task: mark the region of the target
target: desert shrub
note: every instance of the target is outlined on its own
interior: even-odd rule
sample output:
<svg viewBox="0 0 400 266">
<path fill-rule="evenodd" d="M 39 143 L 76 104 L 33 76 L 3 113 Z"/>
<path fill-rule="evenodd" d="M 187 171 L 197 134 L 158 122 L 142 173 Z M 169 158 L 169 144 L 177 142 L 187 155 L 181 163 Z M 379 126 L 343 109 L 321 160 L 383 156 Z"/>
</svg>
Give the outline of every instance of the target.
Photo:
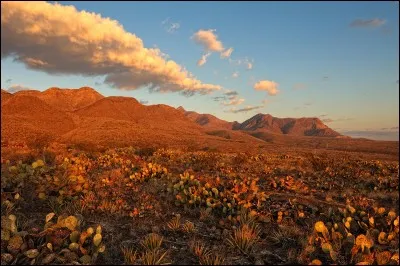
<svg viewBox="0 0 400 266">
<path fill-rule="evenodd" d="M 308 159 L 312 166 L 315 171 L 324 171 L 327 167 L 331 167 L 333 166 L 333 162 L 332 160 L 328 158 L 326 154 L 323 154 L 319 156 L 317 156 L 313 154 L 308 154 Z"/>
<path fill-rule="evenodd" d="M 90 142 L 81 142 L 77 143 L 74 143 L 72 146 L 74 149 L 85 152 L 89 153 L 93 152 L 97 152 L 99 151 L 99 147 L 95 144 Z"/>
<path fill-rule="evenodd" d="M 149 157 L 153 155 L 156 151 L 157 149 L 153 147 L 146 147 L 144 148 L 139 148 L 135 150 L 135 155 L 137 155 L 141 157 Z"/>
<path fill-rule="evenodd" d="M 27 143 L 28 148 L 38 151 L 42 151 L 50 145 L 50 144 L 54 139 L 55 138 L 49 135 L 39 135 L 27 141 L 26 145 Z"/>
</svg>

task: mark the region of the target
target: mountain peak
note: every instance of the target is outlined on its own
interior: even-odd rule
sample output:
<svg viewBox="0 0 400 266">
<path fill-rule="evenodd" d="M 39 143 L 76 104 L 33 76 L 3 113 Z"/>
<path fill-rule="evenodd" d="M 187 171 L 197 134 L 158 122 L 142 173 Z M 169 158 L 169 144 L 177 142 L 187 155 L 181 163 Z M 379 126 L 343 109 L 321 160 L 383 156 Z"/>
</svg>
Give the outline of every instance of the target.
<svg viewBox="0 0 400 266">
<path fill-rule="evenodd" d="M 186 110 L 181 106 L 180 106 L 176 109 L 179 111 L 186 112 Z"/>
</svg>

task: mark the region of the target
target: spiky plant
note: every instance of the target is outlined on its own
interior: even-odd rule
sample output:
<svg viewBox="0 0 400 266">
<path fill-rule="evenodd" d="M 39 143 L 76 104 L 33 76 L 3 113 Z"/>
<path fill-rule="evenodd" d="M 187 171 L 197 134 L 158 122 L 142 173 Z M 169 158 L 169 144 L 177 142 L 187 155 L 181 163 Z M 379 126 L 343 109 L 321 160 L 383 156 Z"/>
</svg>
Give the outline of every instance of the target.
<svg viewBox="0 0 400 266">
<path fill-rule="evenodd" d="M 242 225 L 246 224 L 250 226 L 255 226 L 256 222 L 255 216 L 253 215 L 251 215 L 251 213 L 243 209 L 240 212 L 239 221 Z"/>
<path fill-rule="evenodd" d="M 168 228 L 174 231 L 179 230 L 180 228 L 180 216 L 176 216 L 172 218 L 170 222 L 167 223 Z"/>
<path fill-rule="evenodd" d="M 170 264 L 170 262 L 166 262 L 166 259 L 165 258 L 167 254 L 167 251 L 163 252 L 159 249 L 158 249 L 150 251 L 151 250 L 147 250 L 141 254 L 140 258 L 143 265 L 166 265 Z"/>
<path fill-rule="evenodd" d="M 130 265 L 135 263 L 137 259 L 137 251 L 132 248 L 122 247 L 121 250 L 123 254 L 125 263 Z"/>
<path fill-rule="evenodd" d="M 189 245 L 191 252 L 195 255 L 200 258 L 201 257 L 209 253 L 210 252 L 207 247 L 205 247 L 204 243 L 203 243 L 199 241 L 192 241 Z"/>
<path fill-rule="evenodd" d="M 208 252 L 200 257 L 199 260 L 200 265 L 223 265 L 225 260 L 224 259 L 221 255 L 215 254 L 210 253 L 212 252 Z"/>
<path fill-rule="evenodd" d="M 230 245 L 239 249 L 242 253 L 247 254 L 250 252 L 259 239 L 260 230 L 259 229 L 257 225 L 255 225 L 251 226 L 247 224 L 242 224 L 239 228 L 235 229 L 234 233 L 227 240 Z"/>
<path fill-rule="evenodd" d="M 190 222 L 191 221 L 186 221 L 183 226 L 183 230 L 187 233 L 191 233 L 195 231 L 195 227 L 194 223 Z"/>
<path fill-rule="evenodd" d="M 141 241 L 141 245 L 146 249 L 150 251 L 153 251 L 161 247 L 162 241 L 163 241 L 163 237 L 155 233 L 151 233 L 147 235 L 145 239 Z"/>
</svg>

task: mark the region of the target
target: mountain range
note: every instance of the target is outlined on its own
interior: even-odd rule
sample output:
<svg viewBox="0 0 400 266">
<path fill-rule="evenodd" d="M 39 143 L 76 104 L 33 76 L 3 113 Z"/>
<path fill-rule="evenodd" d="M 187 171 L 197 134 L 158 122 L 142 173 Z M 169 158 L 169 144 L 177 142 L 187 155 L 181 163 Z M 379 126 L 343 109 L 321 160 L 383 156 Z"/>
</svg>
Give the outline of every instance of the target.
<svg viewBox="0 0 400 266">
<path fill-rule="evenodd" d="M 188 111 L 181 107 L 176 108 L 161 104 L 145 106 L 132 97 L 105 97 L 92 88 L 84 87 L 77 89 L 63 89 L 52 87 L 42 92 L 34 90 L 23 90 L 12 94 L 4 90 L 1 91 L 1 124 L 2 141 L 8 141 L 23 142 L 31 140 L 39 135 L 46 136 L 57 142 L 64 143 L 92 143 L 105 146 L 120 145 L 196 147 L 194 148 L 220 147 L 226 150 L 244 150 L 271 144 L 284 144 L 293 141 L 303 140 L 308 141 L 307 136 L 316 139 L 330 139 L 347 138 L 328 127 L 319 118 L 278 118 L 268 114 L 258 114 L 241 123 L 224 121 L 212 115 Z"/>
</svg>

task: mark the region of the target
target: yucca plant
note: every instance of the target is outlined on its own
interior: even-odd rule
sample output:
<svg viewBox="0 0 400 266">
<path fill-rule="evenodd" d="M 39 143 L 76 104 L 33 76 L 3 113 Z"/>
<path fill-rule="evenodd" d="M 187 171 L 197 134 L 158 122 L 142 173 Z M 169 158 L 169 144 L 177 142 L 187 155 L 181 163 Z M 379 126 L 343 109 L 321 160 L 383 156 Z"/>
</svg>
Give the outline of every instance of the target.
<svg viewBox="0 0 400 266">
<path fill-rule="evenodd" d="M 122 247 L 121 250 L 123 254 L 125 263 L 128 264 L 134 264 L 136 261 L 138 256 L 137 255 L 137 251 L 132 248 Z"/>
<path fill-rule="evenodd" d="M 239 249 L 242 253 L 247 254 L 250 252 L 259 239 L 260 230 L 259 229 L 257 225 L 253 225 L 253 226 L 247 224 L 243 224 L 237 229 L 235 229 L 234 233 L 227 240 L 230 245 Z"/>
<path fill-rule="evenodd" d="M 157 250 L 146 250 L 140 257 L 141 261 L 143 265 L 166 265 L 170 264 L 170 262 L 166 262 L 165 258 L 167 254 L 167 251 L 163 252 L 159 249 L 155 249 Z"/>
<path fill-rule="evenodd" d="M 153 251 L 161 247 L 162 241 L 163 241 L 163 237 L 155 233 L 151 233 L 147 235 L 145 239 L 141 241 L 141 245 L 146 249 L 150 251 Z"/>
<path fill-rule="evenodd" d="M 206 247 L 205 247 L 204 243 L 203 243 L 199 241 L 192 241 L 189 245 L 191 252 L 195 255 L 200 258 L 201 257 L 209 253 L 210 252 L 208 248 Z"/>
<path fill-rule="evenodd" d="M 175 231 L 178 230 L 179 230 L 180 226 L 180 216 L 176 216 L 172 218 L 170 222 L 167 223 L 168 228 Z"/>
<path fill-rule="evenodd" d="M 200 257 L 199 260 L 200 265 L 223 265 L 224 263 L 224 258 L 221 256 L 217 254 L 213 254 L 210 252 L 209 252 Z"/>
<path fill-rule="evenodd" d="M 195 231 L 195 227 L 194 223 L 190 222 L 191 221 L 186 221 L 183 226 L 183 230 L 187 233 L 191 233 Z"/>
</svg>

